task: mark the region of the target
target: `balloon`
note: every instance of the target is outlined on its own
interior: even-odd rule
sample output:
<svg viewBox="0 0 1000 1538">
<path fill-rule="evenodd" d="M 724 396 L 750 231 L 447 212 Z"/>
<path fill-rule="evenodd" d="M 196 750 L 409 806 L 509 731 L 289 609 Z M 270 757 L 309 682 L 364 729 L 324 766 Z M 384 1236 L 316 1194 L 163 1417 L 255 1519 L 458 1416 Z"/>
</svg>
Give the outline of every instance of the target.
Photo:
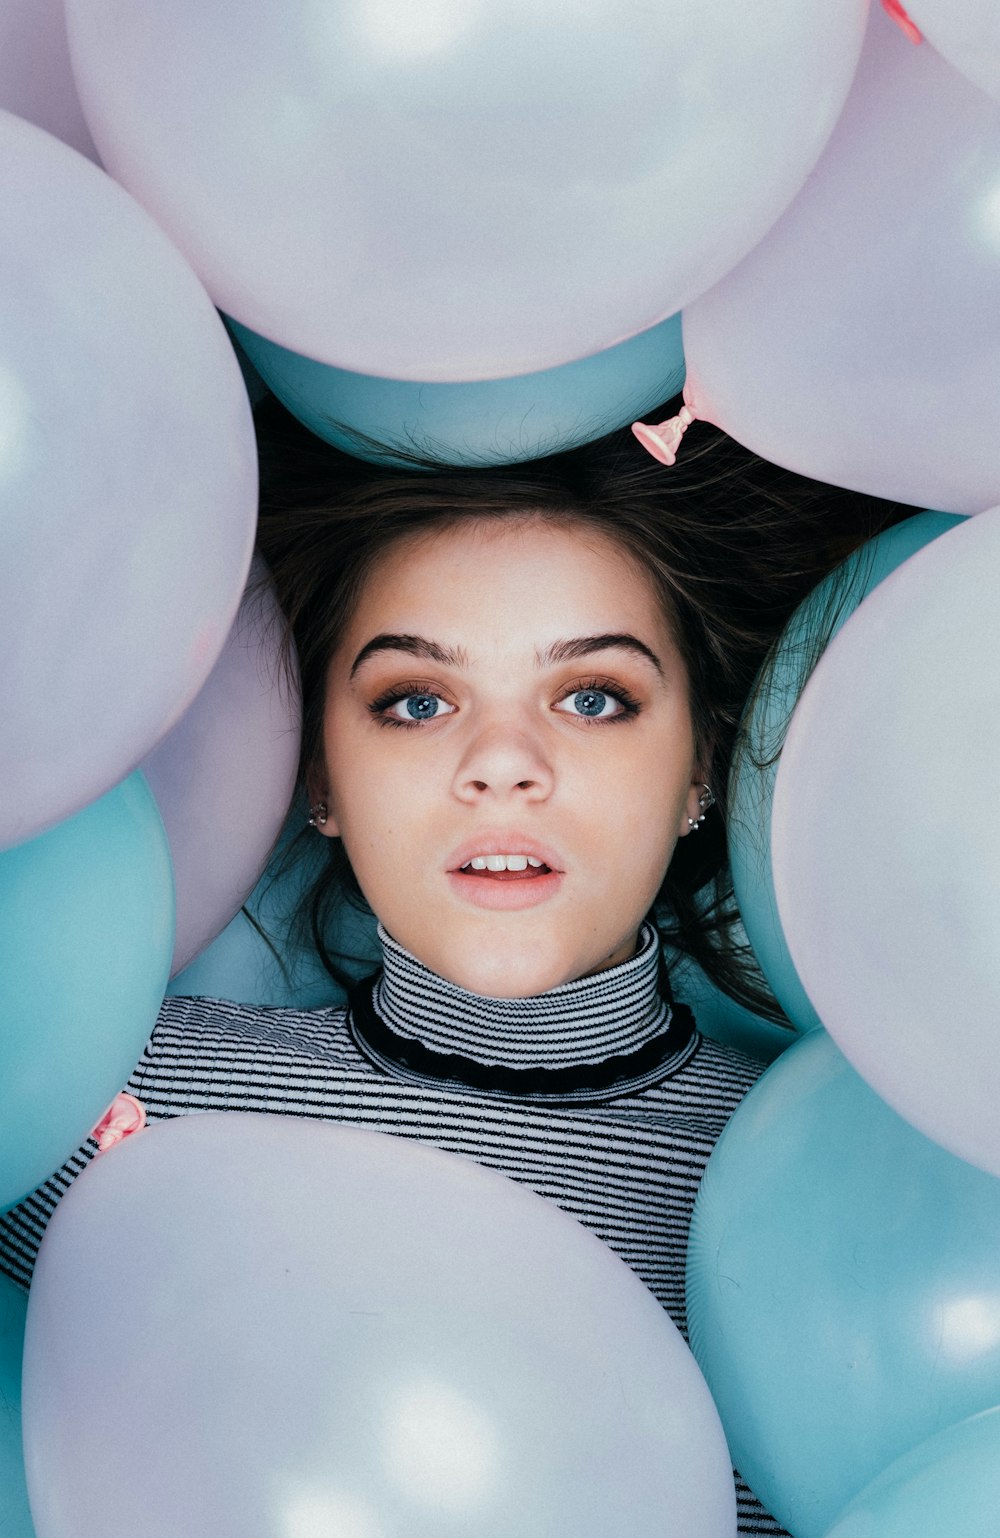
<svg viewBox="0 0 1000 1538">
<path fill-rule="evenodd" d="M 1000 1408 L 995 1408 L 946 1428 L 895 1461 L 856 1497 L 825 1534 L 825 1538 L 942 1538 L 995 1538 L 1000 1522 Z"/>
<path fill-rule="evenodd" d="M 925 46 L 915 47 L 876 6 L 855 84 L 825 153 L 799 196 L 755 252 L 683 315 L 688 391 L 695 411 L 768 459 L 820 480 L 910 503 L 964 513 L 978 512 L 1000 501 L 1000 219 L 996 170 L 1000 157 L 1000 108 Z"/>
<path fill-rule="evenodd" d="M 812 8 L 787 0 L 750 8 L 741 0 L 589 1 L 541 5 L 532 0 L 437 0 L 417 6 L 390 0 L 317 7 L 311 0 L 248 0 L 237 8 L 220 0 L 193 0 L 124 9 L 113 0 L 70 0 L 67 12 L 71 54 L 84 111 L 105 163 L 171 233 L 225 313 L 284 347 L 342 369 L 415 381 L 479 380 L 544 370 L 607 348 L 675 313 L 722 275 L 761 238 L 804 182 L 841 110 L 859 53 L 868 0 L 836 0 Z"/>
<path fill-rule="evenodd" d="M 793 716 L 776 782 L 772 823 L 774 877 L 778 908 L 793 962 L 820 1017 L 862 1076 L 905 1118 L 954 1152 L 1000 1174 L 1000 1062 L 995 1025 L 1000 1011 L 1000 817 L 995 790 L 1000 747 L 1000 614 L 996 599 L 996 574 L 1000 566 L 999 508 L 952 529 L 891 575 L 849 621 L 820 662 Z"/>
<path fill-rule="evenodd" d="M 476 466 L 516 463 L 580 446 L 630 422 L 680 391 L 684 378 L 680 316 L 673 316 L 653 329 L 592 357 L 520 378 L 457 384 L 414 383 L 374 378 L 330 367 L 286 350 L 232 322 L 236 337 L 275 395 L 313 432 L 341 449 L 372 462 L 407 466 L 415 454 L 439 463 Z"/>
<path fill-rule="evenodd" d="M 945 0 L 908 0 L 908 11 L 929 42 L 951 65 L 983 90 L 1000 101 L 1000 16 L 994 0 Z"/>
<path fill-rule="evenodd" d="M 636 1535 L 668 1529 L 689 1538 L 733 1538 L 736 1506 L 727 1451 L 711 1398 L 679 1332 L 637 1277 L 595 1236 L 542 1198 L 464 1158 L 369 1131 L 275 1115 L 219 1113 L 167 1119 L 96 1159 L 62 1201 L 43 1241 L 31 1291 L 24 1366 L 25 1459 L 38 1538 L 68 1538 L 100 1528 L 107 1512 L 127 1496 L 130 1521 L 149 1538 L 210 1531 L 221 1538 L 299 1538 L 324 1533 L 433 1535 Z M 76 1306 L 82 1278 L 96 1275 L 83 1323 Z M 120 1391 L 93 1397 L 111 1371 Z"/>
<path fill-rule="evenodd" d="M 734 1461 L 759 1498 L 797 1538 L 819 1538 L 850 1499 L 890 1462 L 941 1428 L 997 1403 L 1000 1380 L 1000 1182 L 943 1151 L 901 1120 L 856 1076 L 825 1031 L 802 1038 L 767 1070 L 736 1111 L 711 1156 L 697 1198 L 689 1241 L 687 1301 L 691 1343 L 719 1408 Z"/>
<path fill-rule="evenodd" d="M 136 765 L 182 714 L 210 672 L 232 622 L 249 566 L 256 509 L 256 461 L 250 413 L 239 370 L 223 327 L 193 275 L 149 217 L 105 173 L 40 129 L 0 112 L 0 464 L 0 541 L 0 674 L 4 681 L 0 753 L 0 847 L 31 837 L 95 799 Z"/>
<path fill-rule="evenodd" d="M 728 844 L 734 887 L 741 915 L 759 964 L 784 1011 L 801 1032 L 821 1024 L 793 965 L 778 914 L 771 866 L 771 810 L 779 754 L 794 706 L 817 657 L 857 607 L 887 575 L 919 549 L 962 521 L 959 517 L 926 510 L 886 530 L 852 554 L 842 566 L 825 578 L 800 606 L 786 626 L 777 649 L 754 686 L 743 728 L 743 747 L 734 761 L 729 789 Z"/>
<path fill-rule="evenodd" d="M 163 995 L 173 946 L 173 888 L 168 846 L 156 805 L 141 775 L 137 774 L 58 827 L 0 856 L 0 1209 L 12 1205 L 63 1163 L 79 1146 L 130 1073 L 153 1027 Z"/>
<path fill-rule="evenodd" d="M 42 127 L 96 162 L 97 152 L 82 113 L 70 65 L 63 0 L 5 0 L 0 9 L 0 106 Z"/>
<path fill-rule="evenodd" d="M 35 1538 L 29 1510 L 23 1463 L 20 1404 L 22 1355 L 27 1299 L 25 1293 L 0 1274 L 0 1404 L 4 1413 L 0 1416 L 0 1532 L 7 1538 Z"/>
<path fill-rule="evenodd" d="M 142 766 L 166 826 L 173 864 L 177 899 L 177 924 L 172 971 L 179 972 L 225 927 L 254 887 L 281 831 L 295 784 L 300 740 L 298 685 L 283 673 L 280 649 L 285 627 L 263 564 L 258 561 L 252 574 L 252 584 L 217 664 L 190 708 Z"/>
</svg>

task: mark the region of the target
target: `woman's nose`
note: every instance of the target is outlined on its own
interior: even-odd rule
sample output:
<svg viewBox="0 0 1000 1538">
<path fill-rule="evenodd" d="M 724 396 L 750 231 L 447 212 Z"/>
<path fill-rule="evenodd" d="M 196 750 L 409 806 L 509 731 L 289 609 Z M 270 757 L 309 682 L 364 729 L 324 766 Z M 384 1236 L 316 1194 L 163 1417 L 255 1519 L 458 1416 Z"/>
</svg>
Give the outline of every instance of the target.
<svg viewBox="0 0 1000 1538">
<path fill-rule="evenodd" d="M 455 794 L 462 800 L 473 801 L 488 798 L 523 800 L 533 802 L 545 800 L 551 793 L 554 783 L 553 767 L 537 734 L 522 722 L 503 719 L 484 723 L 466 749 L 457 770 L 454 785 Z"/>
</svg>

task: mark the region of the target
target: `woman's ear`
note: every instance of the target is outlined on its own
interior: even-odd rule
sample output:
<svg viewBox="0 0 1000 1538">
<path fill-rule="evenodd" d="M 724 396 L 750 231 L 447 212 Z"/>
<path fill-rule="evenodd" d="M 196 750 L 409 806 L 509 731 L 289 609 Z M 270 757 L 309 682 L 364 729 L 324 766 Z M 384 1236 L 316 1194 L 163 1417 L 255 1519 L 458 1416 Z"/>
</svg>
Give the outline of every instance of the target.
<svg viewBox="0 0 1000 1538">
<path fill-rule="evenodd" d="M 709 784 L 703 780 L 693 780 L 689 786 L 678 829 L 678 837 L 684 837 L 691 833 L 696 832 L 704 822 L 706 814 L 715 803 L 716 798 Z"/>
<path fill-rule="evenodd" d="M 330 794 L 322 774 L 310 771 L 306 778 L 306 788 L 309 804 L 309 821 L 323 836 L 331 838 L 339 837 L 339 826 L 332 812 Z"/>
</svg>

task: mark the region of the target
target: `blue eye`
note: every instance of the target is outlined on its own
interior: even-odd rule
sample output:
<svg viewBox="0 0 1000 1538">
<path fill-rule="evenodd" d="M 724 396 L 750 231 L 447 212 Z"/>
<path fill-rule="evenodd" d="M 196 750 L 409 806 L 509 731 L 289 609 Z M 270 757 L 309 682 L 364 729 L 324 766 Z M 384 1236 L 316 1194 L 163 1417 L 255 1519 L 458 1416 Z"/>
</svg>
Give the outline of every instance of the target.
<svg viewBox="0 0 1000 1538">
<path fill-rule="evenodd" d="M 567 696 L 554 707 L 567 714 L 590 720 L 611 719 L 621 715 L 623 708 L 622 702 L 615 694 L 591 687 L 578 690 Z"/>
<path fill-rule="evenodd" d="M 386 723 L 398 726 L 414 726 L 454 712 L 455 706 L 428 690 L 415 689 L 375 701 L 369 708 Z"/>
</svg>

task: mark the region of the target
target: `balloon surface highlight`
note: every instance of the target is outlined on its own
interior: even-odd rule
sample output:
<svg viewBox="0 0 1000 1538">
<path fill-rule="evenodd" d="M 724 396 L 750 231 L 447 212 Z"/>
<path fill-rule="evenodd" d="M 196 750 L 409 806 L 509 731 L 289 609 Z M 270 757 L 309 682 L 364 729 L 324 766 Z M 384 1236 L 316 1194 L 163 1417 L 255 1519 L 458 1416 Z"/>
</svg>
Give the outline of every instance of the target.
<svg viewBox="0 0 1000 1538">
<path fill-rule="evenodd" d="M 251 416 L 237 363 L 219 318 L 191 271 L 152 220 L 110 177 L 58 140 L 16 117 L 0 112 L 0 511 L 0 671 L 5 681 L 0 743 L 0 847 L 29 838 L 92 801 L 134 768 L 181 715 L 207 677 L 231 627 L 249 566 L 256 514 L 256 459 Z"/>
<path fill-rule="evenodd" d="M 154 799 L 138 773 L 56 828 L 0 855 L 0 1207 L 9 1207 L 40 1183 L 77 1149 L 130 1073 L 152 1029 L 164 993 L 173 945 L 174 903 L 169 849 Z"/>
<path fill-rule="evenodd" d="M 821 1538 L 850 1500 L 888 1464 L 945 1426 L 995 1405 L 1000 1374 L 1000 1182 L 941 1149 L 898 1117 L 855 1073 L 826 1033 L 812 1032 L 779 1058 L 743 1100 L 713 1151 L 697 1197 L 689 1244 L 687 1298 L 691 1343 L 719 1408 L 735 1464 L 769 1510 L 798 1538 Z"/>
<path fill-rule="evenodd" d="M 123 8 L 112 0 L 69 0 L 70 53 L 87 121 L 105 163 L 171 233 L 223 311 L 283 347 L 354 372 L 418 381 L 481 380 L 547 369 L 610 347 L 673 314 L 720 277 L 759 240 L 803 184 L 841 110 L 858 58 L 868 0 L 840 0 L 808 9 L 790 0 L 750 8 L 742 0 L 664 1 L 653 9 L 638 0 L 590 0 L 584 5 L 439 0 L 415 6 L 394 0 L 351 0 L 332 8 L 303 0 L 246 0 L 237 10 L 220 0 L 179 0 L 168 7 Z"/>
<path fill-rule="evenodd" d="M 285 626 L 263 563 L 256 562 L 250 586 L 218 662 L 188 711 L 142 766 L 164 822 L 170 846 L 177 899 L 177 926 L 171 972 L 180 971 L 226 926 L 252 890 L 282 830 L 294 788 L 299 756 L 300 728 L 297 682 L 285 672 L 281 652 Z"/>
<path fill-rule="evenodd" d="M 728 1454 L 711 1397 L 682 1337 L 639 1279 L 591 1233 L 543 1199 L 471 1161 L 385 1135 L 288 1117 L 229 1113 L 178 1117 L 148 1129 L 95 1160 L 62 1201 L 43 1241 L 31 1291 L 24 1366 L 25 1458 L 38 1538 L 79 1538 L 126 1491 L 133 1522 L 150 1538 L 211 1530 L 219 1538 L 284 1538 L 291 1534 L 342 1530 L 439 1538 L 444 1534 L 644 1535 L 669 1521 L 686 1538 L 734 1538 L 735 1502 Z M 111 1361 L 121 1381 L 141 1385 L 141 1393 L 108 1396 L 93 1415 L 94 1378 Z M 67 1304 L 96 1265 L 104 1282 L 89 1299 L 86 1330 Z M 129 1261 L 108 1275 L 104 1262 L 125 1240 Z"/>
<path fill-rule="evenodd" d="M 1000 621 L 995 576 L 1000 567 L 1000 508 L 955 527 L 890 575 L 836 636 L 807 685 L 789 729 L 775 787 L 772 823 L 774 877 L 779 913 L 794 965 L 821 1019 L 857 1069 L 898 1112 L 954 1152 L 1000 1175 L 1000 1066 L 996 1030 L 1000 999 L 1000 817 L 995 790 L 1000 750 Z"/>
<path fill-rule="evenodd" d="M 727 837 L 734 888 L 743 921 L 757 959 L 781 1008 L 800 1031 L 813 1029 L 821 1023 L 792 962 L 778 912 L 772 869 L 771 820 L 774 787 L 782 746 L 796 702 L 818 657 L 858 606 L 885 577 L 919 549 L 962 521 L 958 516 L 926 511 L 889 528 L 870 540 L 817 586 L 788 621 L 777 649 L 754 686 L 743 727 L 741 748 L 734 760 L 728 795 Z"/>
<path fill-rule="evenodd" d="M 1000 501 L 1000 206 L 996 177 L 1000 154 L 1000 105 L 973 86 L 927 46 L 916 46 L 875 6 L 855 84 L 820 162 L 791 207 L 754 251 L 718 285 L 685 311 L 682 331 L 694 411 L 774 463 L 832 484 L 955 513 L 976 513 Z"/>
</svg>

